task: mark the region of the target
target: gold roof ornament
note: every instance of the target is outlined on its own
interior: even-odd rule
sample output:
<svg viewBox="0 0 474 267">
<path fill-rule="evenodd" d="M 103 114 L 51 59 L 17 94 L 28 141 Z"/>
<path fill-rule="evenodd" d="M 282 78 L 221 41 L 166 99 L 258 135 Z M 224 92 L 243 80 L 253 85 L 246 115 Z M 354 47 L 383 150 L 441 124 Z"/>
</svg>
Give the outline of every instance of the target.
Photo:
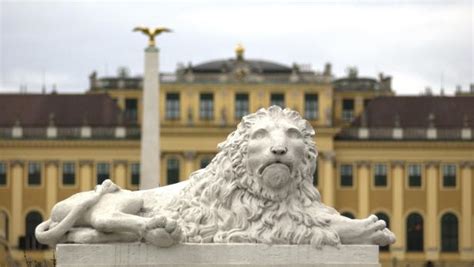
<svg viewBox="0 0 474 267">
<path fill-rule="evenodd" d="M 156 36 L 164 32 L 171 32 L 173 31 L 168 28 L 162 27 L 158 27 L 154 28 L 146 27 L 138 26 L 140 27 L 136 27 L 132 30 L 135 32 L 139 31 L 148 36 L 149 37 L 149 41 L 148 45 L 153 47 L 154 45 L 155 47 L 155 36 Z"/>
<path fill-rule="evenodd" d="M 243 59 L 243 55 L 245 51 L 245 49 L 241 43 L 240 43 L 236 45 L 235 51 L 237 59 L 241 60 Z"/>
</svg>

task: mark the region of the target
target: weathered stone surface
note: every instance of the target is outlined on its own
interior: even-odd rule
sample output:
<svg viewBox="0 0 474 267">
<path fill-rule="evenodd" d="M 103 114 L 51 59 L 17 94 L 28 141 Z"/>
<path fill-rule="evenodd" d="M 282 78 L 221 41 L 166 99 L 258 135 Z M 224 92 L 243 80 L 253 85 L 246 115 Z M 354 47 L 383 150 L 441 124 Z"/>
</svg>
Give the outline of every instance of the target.
<svg viewBox="0 0 474 267">
<path fill-rule="evenodd" d="M 61 244 L 56 247 L 57 267 L 102 266 L 158 266 L 162 267 L 179 266 L 199 267 L 203 266 L 218 267 L 230 266 L 234 267 L 241 266 L 265 267 L 274 266 L 315 267 L 349 267 L 353 266 L 376 267 L 380 266 L 378 262 L 378 247 L 373 245 L 343 245 L 339 248 L 326 246 L 321 249 L 316 249 L 309 245 L 276 245 L 254 244 L 181 244 L 168 248 L 160 248 L 142 243 L 124 243 L 120 244 L 97 244 L 93 245 L 71 244 Z"/>
<path fill-rule="evenodd" d="M 394 243 L 395 237 L 386 227 L 386 223 L 373 215 L 366 218 L 353 220 L 340 215 L 336 210 L 321 203 L 319 191 L 312 185 L 318 154 L 313 139 L 315 132 L 311 125 L 295 111 L 273 106 L 243 117 L 236 130 L 228 136 L 226 141 L 217 145 L 220 151 L 206 168 L 192 173 L 188 181 L 157 188 L 132 192 L 120 188 L 110 180 L 105 181 L 93 191 L 79 193 L 56 204 L 51 213 L 51 218 L 36 228 L 36 237 L 42 243 L 50 245 L 61 243 L 74 243 L 89 244 L 142 241 L 160 247 L 168 247 L 180 243 L 251 243 L 326 246 L 337 246 L 341 244 L 374 244 L 383 246 Z"/>
</svg>

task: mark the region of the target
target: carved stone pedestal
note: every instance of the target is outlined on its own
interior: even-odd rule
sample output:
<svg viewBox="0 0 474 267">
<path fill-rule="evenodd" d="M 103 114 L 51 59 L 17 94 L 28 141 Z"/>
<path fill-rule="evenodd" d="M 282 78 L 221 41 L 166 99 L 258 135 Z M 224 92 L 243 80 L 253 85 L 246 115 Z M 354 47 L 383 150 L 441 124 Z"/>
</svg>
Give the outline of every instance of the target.
<svg viewBox="0 0 474 267">
<path fill-rule="evenodd" d="M 379 267 L 378 246 L 368 245 L 344 245 L 339 248 L 325 247 L 319 250 L 307 245 L 275 245 L 253 244 L 182 244 L 169 248 L 159 248 L 142 243 L 124 243 L 120 244 L 59 244 L 56 249 L 57 266 L 62 267 L 97 266 L 146 266 L 175 267 L 179 266 L 188 267 L 225 267 L 229 266 L 236 267 L 250 266 L 255 267 L 283 266 L 306 267 L 349 267 L 354 266 L 363 267 Z"/>
</svg>

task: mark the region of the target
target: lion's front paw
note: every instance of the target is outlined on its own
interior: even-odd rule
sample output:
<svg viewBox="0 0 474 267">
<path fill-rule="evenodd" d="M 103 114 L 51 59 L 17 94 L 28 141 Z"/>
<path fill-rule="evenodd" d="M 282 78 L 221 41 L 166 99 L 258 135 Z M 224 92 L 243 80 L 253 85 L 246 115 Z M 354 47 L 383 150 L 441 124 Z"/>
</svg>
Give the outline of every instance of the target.
<svg viewBox="0 0 474 267">
<path fill-rule="evenodd" d="M 386 226 L 386 222 L 378 219 L 376 215 L 372 215 L 364 220 L 366 227 L 365 235 L 367 239 L 366 238 L 366 243 L 374 244 L 377 245 L 384 246 L 392 244 L 396 241 L 395 236 Z"/>
<path fill-rule="evenodd" d="M 152 218 L 147 225 L 145 236 L 144 234 L 145 241 L 159 247 L 169 247 L 180 241 L 182 232 L 180 228 L 175 220 L 169 219 L 163 216 L 157 216 Z"/>
</svg>

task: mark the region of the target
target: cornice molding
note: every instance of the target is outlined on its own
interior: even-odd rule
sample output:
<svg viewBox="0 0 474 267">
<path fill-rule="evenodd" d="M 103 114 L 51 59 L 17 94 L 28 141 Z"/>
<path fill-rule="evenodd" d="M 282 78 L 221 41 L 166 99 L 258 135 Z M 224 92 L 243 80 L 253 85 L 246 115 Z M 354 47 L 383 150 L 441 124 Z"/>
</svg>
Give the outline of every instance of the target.
<svg viewBox="0 0 474 267">
<path fill-rule="evenodd" d="M 10 160 L 10 165 L 13 167 L 15 167 L 15 165 L 19 165 L 20 167 L 24 167 L 25 165 L 25 160 L 15 159 L 14 160 Z"/>
<path fill-rule="evenodd" d="M 371 161 L 363 160 L 361 161 L 356 161 L 356 164 L 357 168 L 365 167 L 369 168 L 371 165 Z"/>
<path fill-rule="evenodd" d="M 403 167 L 405 165 L 405 161 L 401 160 L 393 160 L 392 162 L 391 160 L 391 165 L 394 167 Z"/>
<path fill-rule="evenodd" d="M 427 161 L 423 164 L 427 165 L 425 166 L 429 168 L 433 167 L 438 168 L 441 162 L 442 161 L 435 161 L 431 160 L 433 161 Z"/>
<path fill-rule="evenodd" d="M 93 165 L 94 163 L 94 161 L 92 160 L 79 160 L 79 167 L 81 167 L 85 165 Z"/>
<path fill-rule="evenodd" d="M 328 161 L 335 161 L 335 159 L 336 153 L 333 151 L 322 151 L 318 154 L 321 155 L 322 159 Z"/>
<path fill-rule="evenodd" d="M 59 165 L 60 160 L 46 160 L 44 161 L 46 166 L 52 165 L 58 167 Z"/>
</svg>

